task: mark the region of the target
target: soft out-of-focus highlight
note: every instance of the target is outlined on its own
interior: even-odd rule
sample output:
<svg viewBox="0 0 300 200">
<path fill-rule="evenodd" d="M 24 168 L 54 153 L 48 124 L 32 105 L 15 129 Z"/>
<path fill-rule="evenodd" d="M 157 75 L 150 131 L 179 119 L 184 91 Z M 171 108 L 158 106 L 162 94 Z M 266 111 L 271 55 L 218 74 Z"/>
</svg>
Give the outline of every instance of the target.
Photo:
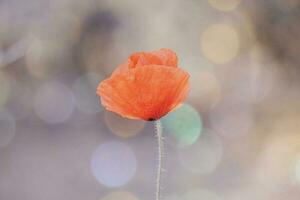
<svg viewBox="0 0 300 200">
<path fill-rule="evenodd" d="M 11 0 L 1 0 L 0 8 L 0 199 L 45 200 L 85 199 L 96 200 L 152 200 L 155 196 L 155 178 L 157 163 L 157 145 L 152 122 L 125 119 L 102 108 L 96 92 L 97 85 L 133 52 L 170 48 L 178 54 L 179 66 L 190 73 L 191 90 L 187 101 L 175 110 L 162 118 L 164 144 L 164 165 L 162 200 L 253 200 L 298 200 L 300 195 L 300 77 L 299 0 L 206 0 L 200 1 L 168 0 L 164 1 L 128 0 L 120 1 L 98 0 L 29 0 L 25 1 Z"/>
</svg>

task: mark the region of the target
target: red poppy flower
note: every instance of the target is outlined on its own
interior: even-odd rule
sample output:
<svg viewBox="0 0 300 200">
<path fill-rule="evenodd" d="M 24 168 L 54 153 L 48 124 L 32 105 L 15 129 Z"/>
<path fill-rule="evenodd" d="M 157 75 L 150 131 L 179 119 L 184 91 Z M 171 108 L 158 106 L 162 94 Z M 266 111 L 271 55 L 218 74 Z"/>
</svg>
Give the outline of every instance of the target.
<svg viewBox="0 0 300 200">
<path fill-rule="evenodd" d="M 124 117 L 133 119 L 156 120 L 162 117 L 182 103 L 187 96 L 189 89 L 189 74 L 176 66 L 178 61 L 176 54 L 171 49 L 161 49 L 157 51 L 147 52 L 141 52 L 132 54 L 125 63 L 120 65 L 112 74 L 111 77 L 101 82 L 97 89 L 97 93 L 101 98 L 101 102 L 106 109 L 114 112 Z"/>
</svg>

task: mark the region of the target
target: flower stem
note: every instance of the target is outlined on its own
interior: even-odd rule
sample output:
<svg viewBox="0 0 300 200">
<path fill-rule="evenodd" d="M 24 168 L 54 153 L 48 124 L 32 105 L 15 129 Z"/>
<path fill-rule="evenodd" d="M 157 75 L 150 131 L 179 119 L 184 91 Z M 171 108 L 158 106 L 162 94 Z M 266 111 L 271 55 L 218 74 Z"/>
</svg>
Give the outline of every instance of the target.
<svg viewBox="0 0 300 200">
<path fill-rule="evenodd" d="M 161 180 L 162 168 L 162 164 L 163 146 L 162 128 L 161 120 L 157 120 L 155 123 L 155 127 L 157 136 L 158 146 L 158 166 L 157 170 L 156 185 L 156 200 L 159 200 L 161 196 Z"/>
</svg>

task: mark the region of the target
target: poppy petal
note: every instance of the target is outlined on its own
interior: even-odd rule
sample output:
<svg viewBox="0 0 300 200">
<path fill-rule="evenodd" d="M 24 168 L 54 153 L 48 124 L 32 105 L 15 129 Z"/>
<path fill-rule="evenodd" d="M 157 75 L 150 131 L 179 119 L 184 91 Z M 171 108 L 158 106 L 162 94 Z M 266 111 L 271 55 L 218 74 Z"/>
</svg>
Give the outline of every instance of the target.
<svg viewBox="0 0 300 200">
<path fill-rule="evenodd" d="M 159 57 L 151 53 L 140 52 L 138 53 L 132 54 L 129 58 L 129 67 L 132 68 L 138 67 L 151 64 L 162 65 L 164 65 L 163 64 Z"/>
<path fill-rule="evenodd" d="M 161 60 L 163 64 L 164 65 L 168 66 L 172 66 L 177 67 L 178 63 L 178 59 L 176 53 L 170 49 L 164 48 L 162 49 L 161 49 L 157 51 L 153 51 L 153 54 L 159 57 Z"/>
<path fill-rule="evenodd" d="M 138 67 L 146 65 L 162 65 L 166 66 L 177 67 L 178 60 L 176 54 L 176 53 L 169 49 L 161 49 L 157 51 L 147 52 L 141 52 L 135 53 L 130 56 L 128 61 L 129 63 L 129 67 L 132 68 Z"/>
<path fill-rule="evenodd" d="M 176 107 L 186 98 L 189 88 L 189 74 L 179 68 L 169 67 L 162 65 L 146 65 L 146 66 L 134 68 L 122 73 L 118 73 L 108 79 L 103 81 L 98 87 L 97 92 L 101 97 L 102 104 L 109 110 L 117 113 L 127 118 L 138 119 L 151 120 L 160 118 Z"/>
</svg>

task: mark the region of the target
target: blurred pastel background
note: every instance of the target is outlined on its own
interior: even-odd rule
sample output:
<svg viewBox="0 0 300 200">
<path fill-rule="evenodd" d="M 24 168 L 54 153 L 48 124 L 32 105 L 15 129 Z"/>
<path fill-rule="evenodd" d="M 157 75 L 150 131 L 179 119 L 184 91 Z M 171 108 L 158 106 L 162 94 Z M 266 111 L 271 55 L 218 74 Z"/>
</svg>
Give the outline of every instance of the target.
<svg viewBox="0 0 300 200">
<path fill-rule="evenodd" d="M 177 52 L 180 60 L 180 66 L 191 74 L 192 89 L 188 99 L 182 107 L 163 118 L 165 151 L 164 155 L 163 200 L 298 200 L 300 196 L 300 26 L 300 0 L 294 0 L 151 0 L 124 0 L 120 1 L 104 0 L 0 0 L 0 200 L 83 200 L 153 200 L 155 196 L 155 179 L 157 163 L 157 145 L 152 122 L 137 121 L 124 119 L 102 108 L 95 93 L 97 84 L 106 77 L 133 52 L 170 48 Z"/>
</svg>

